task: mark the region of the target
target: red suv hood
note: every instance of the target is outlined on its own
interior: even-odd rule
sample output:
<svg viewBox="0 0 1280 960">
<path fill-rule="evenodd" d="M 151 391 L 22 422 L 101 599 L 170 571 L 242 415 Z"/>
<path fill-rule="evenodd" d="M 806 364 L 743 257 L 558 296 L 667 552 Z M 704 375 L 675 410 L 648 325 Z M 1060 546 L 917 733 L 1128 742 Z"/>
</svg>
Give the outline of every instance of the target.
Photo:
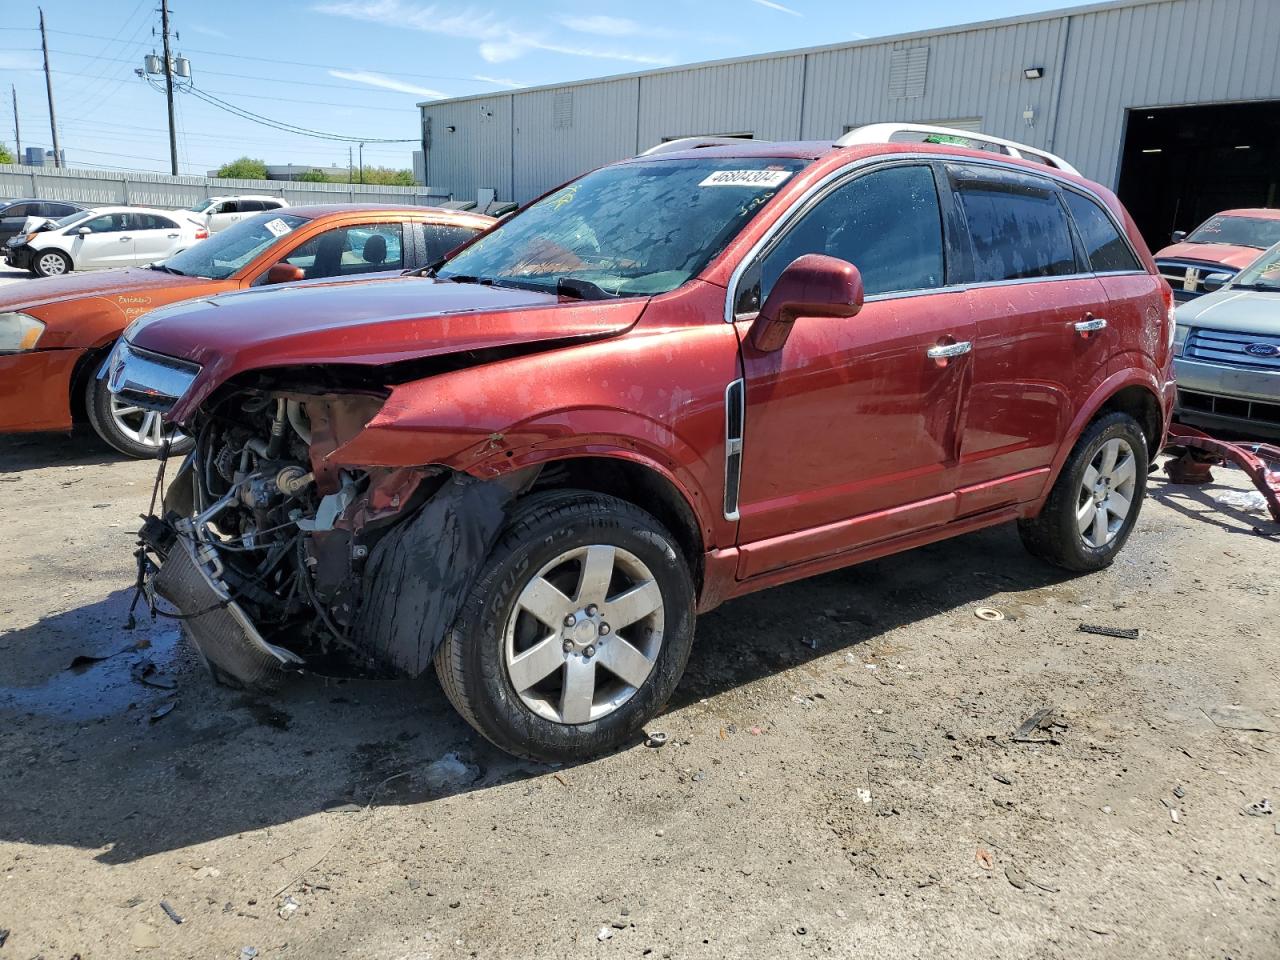
<svg viewBox="0 0 1280 960">
<path fill-rule="evenodd" d="M 1225 244 L 1214 244 L 1181 242 L 1165 247 L 1155 254 L 1156 259 L 1176 259 L 1197 261 L 1230 267 L 1233 271 L 1242 269 L 1258 258 L 1262 251 L 1256 248 Z"/>
<path fill-rule="evenodd" d="M 635 323 L 648 300 L 642 297 L 610 301 L 564 301 L 555 295 L 519 289 L 438 281 L 414 276 L 389 280 L 275 287 L 186 302 L 152 312 L 128 333 L 130 341 L 139 348 L 201 364 L 202 372 L 171 415 L 181 422 L 220 383 L 246 370 L 316 364 L 378 365 L 457 352 L 530 343 L 600 337 L 624 332 Z"/>
</svg>

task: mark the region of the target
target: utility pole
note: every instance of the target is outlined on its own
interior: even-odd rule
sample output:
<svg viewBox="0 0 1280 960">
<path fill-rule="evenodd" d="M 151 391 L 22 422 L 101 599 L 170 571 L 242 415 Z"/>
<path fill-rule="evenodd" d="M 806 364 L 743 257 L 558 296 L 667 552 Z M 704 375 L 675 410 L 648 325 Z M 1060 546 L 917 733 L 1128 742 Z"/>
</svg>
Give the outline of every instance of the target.
<svg viewBox="0 0 1280 960">
<path fill-rule="evenodd" d="M 349 144 L 348 149 L 348 183 L 352 183 L 354 170 L 353 169 L 352 148 Z"/>
<path fill-rule="evenodd" d="M 15 162 L 20 163 L 22 154 L 19 119 L 16 92 L 16 85 L 11 84 L 13 105 L 15 143 L 16 155 Z"/>
<path fill-rule="evenodd" d="M 364 185 L 364 175 L 363 152 L 364 144 L 362 141 L 359 145 L 359 157 L 360 183 Z"/>
<path fill-rule="evenodd" d="M 55 167 L 62 167 L 62 162 L 57 127 L 50 67 L 45 24 L 42 8 L 38 8 L 47 93 L 54 162 Z"/>
<path fill-rule="evenodd" d="M 162 30 L 162 38 L 167 105 L 171 162 L 171 173 L 175 176 L 179 174 L 176 136 L 174 102 L 173 73 L 173 63 L 171 59 L 169 24 L 168 0 L 161 0 Z"/>
</svg>

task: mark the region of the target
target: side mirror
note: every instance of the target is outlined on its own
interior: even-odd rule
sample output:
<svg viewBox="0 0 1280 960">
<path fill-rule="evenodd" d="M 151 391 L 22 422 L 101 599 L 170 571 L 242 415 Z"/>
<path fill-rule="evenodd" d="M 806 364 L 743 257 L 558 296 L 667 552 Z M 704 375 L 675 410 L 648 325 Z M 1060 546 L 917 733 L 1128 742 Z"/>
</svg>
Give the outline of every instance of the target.
<svg viewBox="0 0 1280 960">
<path fill-rule="evenodd" d="M 91 227 L 86 226 L 82 226 L 76 231 L 79 236 L 86 236 L 92 233 Z"/>
<path fill-rule="evenodd" d="M 268 284 L 274 284 L 292 282 L 304 279 L 306 274 L 303 269 L 285 261 L 280 261 L 269 268 L 266 279 Z"/>
<path fill-rule="evenodd" d="M 858 268 L 848 262 L 820 254 L 805 254 L 785 267 L 762 306 L 749 332 L 753 347 L 762 352 L 770 352 L 782 349 L 798 316 L 845 318 L 855 316 L 864 304 L 864 288 Z"/>
<path fill-rule="evenodd" d="M 1171 233 L 1171 241 L 1174 243 L 1180 243 L 1187 237 L 1187 231 L 1176 230 Z"/>
<path fill-rule="evenodd" d="M 1233 279 L 1233 274 L 1225 272 L 1215 272 L 1204 276 L 1202 280 L 1202 284 L 1206 292 L 1213 292 L 1219 290 Z"/>
</svg>

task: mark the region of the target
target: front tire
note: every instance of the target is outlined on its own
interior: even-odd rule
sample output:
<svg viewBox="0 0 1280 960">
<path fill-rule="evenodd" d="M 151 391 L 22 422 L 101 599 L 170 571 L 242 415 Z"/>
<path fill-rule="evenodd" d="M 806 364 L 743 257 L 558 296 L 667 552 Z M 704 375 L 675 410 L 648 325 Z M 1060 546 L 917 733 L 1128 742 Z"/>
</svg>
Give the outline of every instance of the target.
<svg viewBox="0 0 1280 960">
<path fill-rule="evenodd" d="M 171 425 L 164 422 L 158 412 L 147 410 L 120 400 L 107 388 L 107 379 L 99 370 L 90 378 L 86 387 L 85 408 L 91 425 L 100 438 L 117 451 L 137 459 L 156 459 L 164 449 L 164 441 L 169 440 L 169 455 L 184 455 L 192 449 L 194 442 Z"/>
<path fill-rule="evenodd" d="M 1098 570 L 1110 565 L 1127 540 L 1138 517 L 1143 502 L 1150 459 L 1146 437 L 1138 422 L 1128 414 L 1117 411 L 1100 416 L 1087 427 L 1072 451 L 1038 517 L 1019 521 L 1018 528 L 1025 547 L 1035 556 L 1070 571 L 1085 572 Z"/>
<path fill-rule="evenodd" d="M 69 256 L 58 250 L 44 250 L 36 253 L 32 268 L 32 272 L 39 277 L 48 277 L 64 275 L 73 271 L 73 264 Z"/>
<path fill-rule="evenodd" d="M 625 501 L 591 492 L 534 494 L 517 504 L 434 659 L 436 671 L 449 701 L 474 728 L 501 749 L 518 756 L 549 762 L 581 761 L 615 750 L 630 740 L 667 702 L 684 672 L 694 633 L 694 589 L 688 567 L 673 537 L 650 514 Z"/>
</svg>

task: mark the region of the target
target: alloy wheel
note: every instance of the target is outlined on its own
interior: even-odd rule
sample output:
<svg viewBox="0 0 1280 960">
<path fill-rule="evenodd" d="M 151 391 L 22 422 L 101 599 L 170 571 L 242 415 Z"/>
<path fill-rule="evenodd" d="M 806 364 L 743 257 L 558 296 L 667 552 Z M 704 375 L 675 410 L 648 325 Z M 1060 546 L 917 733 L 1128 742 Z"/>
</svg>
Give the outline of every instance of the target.
<svg viewBox="0 0 1280 960">
<path fill-rule="evenodd" d="M 184 438 L 183 434 L 171 425 L 165 424 L 160 413 L 121 400 L 112 395 L 110 402 L 110 411 L 113 423 L 120 432 L 131 440 L 144 446 L 158 451 L 167 439 L 174 444 Z"/>
<path fill-rule="evenodd" d="M 38 259 L 38 266 L 41 273 L 46 276 L 50 276 L 61 275 L 65 273 L 67 268 L 65 259 L 59 254 L 51 252 L 41 255 Z"/>
<path fill-rule="evenodd" d="M 652 672 L 663 642 L 664 606 L 661 590 L 647 566 L 631 552 L 605 543 L 578 547 L 560 554 L 532 577 L 518 595 L 504 631 L 504 659 L 510 683 L 527 707 L 541 717 L 563 724 L 579 724 L 598 720 L 612 713 L 633 697 Z"/>
<path fill-rule="evenodd" d="M 1100 447 L 1085 470 L 1078 494 L 1076 510 L 1077 527 L 1083 540 L 1088 546 L 1099 549 L 1110 543 L 1121 531 L 1130 512 L 1135 494 L 1137 473 L 1135 453 L 1129 443 L 1121 438 L 1111 438 Z"/>
</svg>

